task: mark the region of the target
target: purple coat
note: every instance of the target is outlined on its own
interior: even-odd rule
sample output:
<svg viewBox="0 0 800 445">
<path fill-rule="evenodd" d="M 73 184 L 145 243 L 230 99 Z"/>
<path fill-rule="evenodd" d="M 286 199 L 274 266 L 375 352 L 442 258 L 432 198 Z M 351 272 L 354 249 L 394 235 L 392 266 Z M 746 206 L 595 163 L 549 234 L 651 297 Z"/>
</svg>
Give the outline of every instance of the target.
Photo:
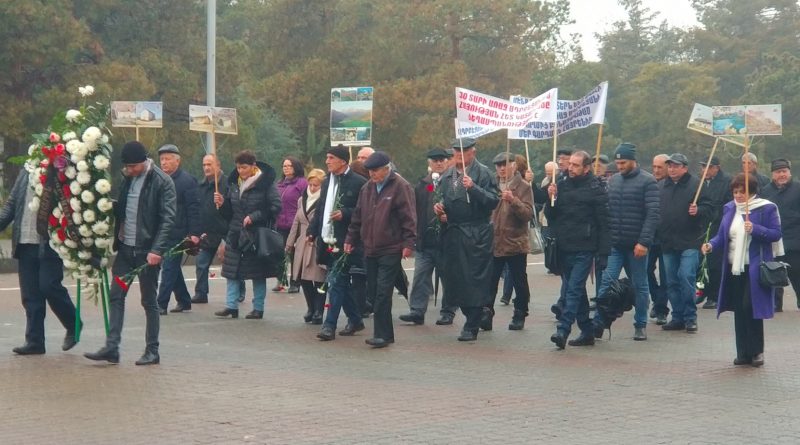
<svg viewBox="0 0 800 445">
<path fill-rule="evenodd" d="M 307 187 L 307 182 L 304 177 L 290 179 L 284 178 L 277 183 L 277 190 L 281 198 L 282 207 L 276 221 L 276 229 L 288 232 L 291 228 L 298 209 L 298 200 Z"/>
<path fill-rule="evenodd" d="M 749 248 L 749 263 L 748 268 L 750 292 L 754 319 L 768 319 L 774 317 L 774 289 L 761 286 L 759 282 L 759 267 L 761 260 L 769 261 L 773 259 L 771 243 L 779 240 L 782 236 L 778 211 L 776 206 L 771 203 L 750 211 L 750 220 L 753 225 L 752 238 Z M 726 278 L 731 267 L 728 259 L 729 243 L 729 233 L 732 221 L 736 214 L 735 201 L 730 201 L 723 207 L 723 214 L 718 233 L 709 241 L 713 250 L 722 249 L 722 279 L 719 289 L 717 315 L 725 311 L 733 311 L 733 304 L 726 299 Z"/>
</svg>

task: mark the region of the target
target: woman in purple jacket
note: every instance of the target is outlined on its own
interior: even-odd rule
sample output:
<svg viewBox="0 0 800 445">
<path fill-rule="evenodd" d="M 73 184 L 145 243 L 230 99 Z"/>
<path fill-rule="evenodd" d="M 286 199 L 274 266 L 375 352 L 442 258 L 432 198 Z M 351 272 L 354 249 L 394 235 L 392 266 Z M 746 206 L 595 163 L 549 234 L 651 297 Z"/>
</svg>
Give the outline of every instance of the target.
<svg viewBox="0 0 800 445">
<path fill-rule="evenodd" d="M 734 199 L 725 205 L 719 230 L 715 237 L 701 247 L 704 255 L 714 250 L 722 249 L 723 268 L 724 274 L 719 288 L 718 313 L 732 310 L 734 314 L 737 355 L 733 365 L 750 365 L 757 367 L 764 365 L 764 339 L 763 320 L 774 316 L 774 289 L 762 286 L 759 281 L 759 266 L 762 260 L 769 261 L 783 252 L 779 214 L 775 203 L 756 197 L 758 190 L 757 179 L 752 174 L 746 179 L 745 174 L 738 174 L 730 184 Z M 745 181 L 749 189 L 749 197 L 745 192 Z"/>
<path fill-rule="evenodd" d="M 285 244 L 293 222 L 298 209 L 298 200 L 306 189 L 308 184 L 304 176 L 304 168 L 302 162 L 298 159 L 292 156 L 286 156 L 282 163 L 282 171 L 283 177 L 277 184 L 277 190 L 281 198 L 281 209 L 276 221 L 276 229 L 282 236 Z M 287 293 L 299 293 L 298 282 L 292 281 Z M 272 291 L 277 292 L 283 289 L 279 283 Z"/>
</svg>

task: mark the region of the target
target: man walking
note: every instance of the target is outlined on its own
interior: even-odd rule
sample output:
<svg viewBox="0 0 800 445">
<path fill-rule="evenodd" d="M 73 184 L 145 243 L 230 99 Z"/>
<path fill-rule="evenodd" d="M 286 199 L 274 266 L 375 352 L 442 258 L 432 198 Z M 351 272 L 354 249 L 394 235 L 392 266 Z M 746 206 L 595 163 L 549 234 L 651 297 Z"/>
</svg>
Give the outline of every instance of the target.
<svg viewBox="0 0 800 445">
<path fill-rule="evenodd" d="M 563 310 L 558 317 L 557 331 L 551 336 L 551 341 L 560 349 L 564 349 L 573 324 L 576 320 L 581 333 L 577 339 L 568 341 L 570 346 L 594 346 L 594 336 L 591 321 L 589 317 L 589 304 L 586 289 L 586 282 L 594 259 L 597 268 L 605 268 L 610 248 L 608 225 L 608 195 L 600 180 L 591 173 L 591 157 L 586 151 L 577 151 L 570 158 L 567 177 L 548 187 L 548 193 L 551 198 L 545 206 L 545 213 L 555 234 L 561 268 L 561 294 L 564 300 Z"/>
<path fill-rule="evenodd" d="M 649 315 L 656 320 L 656 325 L 662 325 L 666 324 L 669 313 L 666 275 L 660 243 L 657 232 L 653 242 L 648 253 L 648 286 L 653 307 Z M 667 166 L 666 162 L 670 157 L 665 154 L 657 154 L 652 161 L 652 173 L 657 183 L 660 197 L 660 191 L 667 177 Z M 656 266 L 658 266 L 658 278 L 656 278 Z"/>
<path fill-rule="evenodd" d="M 197 181 L 180 167 L 181 159 L 178 147 L 172 144 L 167 144 L 158 149 L 161 170 L 172 178 L 176 193 L 176 211 L 175 222 L 169 235 L 168 246 L 175 245 L 188 236 L 194 245 L 198 245 L 201 232 L 200 223 L 200 205 L 198 195 L 199 191 Z M 161 277 L 157 299 L 161 315 L 167 315 L 167 308 L 171 295 L 174 291 L 177 304 L 170 312 L 177 313 L 191 310 L 191 297 L 186 285 L 181 266 L 183 255 L 178 255 L 163 259 Z"/>
<path fill-rule="evenodd" d="M 719 159 L 714 155 L 708 164 L 706 160 L 700 163 L 702 177 L 704 182 L 702 192 L 708 197 L 711 208 L 710 224 L 707 225 L 710 238 L 714 237 L 718 231 L 722 216 L 722 212 L 724 205 L 731 201 L 733 197 L 730 188 L 731 177 L 721 170 Z M 723 260 L 720 249 L 707 253 L 707 261 L 708 279 L 700 297 L 695 300 L 695 304 L 701 304 L 705 299 L 702 309 L 716 309 L 719 286 L 722 279 L 722 268 Z M 707 165 L 707 172 L 702 175 L 705 170 Z"/>
<path fill-rule="evenodd" d="M 659 192 L 655 178 L 649 173 L 640 169 L 636 160 L 636 146 L 629 143 L 622 143 L 615 149 L 614 160 L 618 172 L 612 176 L 608 184 L 609 214 L 609 226 L 611 237 L 611 250 L 606 268 L 602 275 L 602 279 L 598 295 L 602 295 L 608 288 L 612 280 L 618 279 L 623 267 L 636 292 L 633 340 L 642 341 L 647 339 L 646 330 L 649 300 L 649 294 L 647 274 L 648 252 L 653 243 L 659 222 Z M 595 338 L 601 338 L 606 323 L 599 311 L 594 316 Z"/>
<path fill-rule="evenodd" d="M 176 214 L 176 198 L 175 187 L 171 178 L 157 167 L 147 156 L 146 148 L 139 141 L 132 141 L 125 144 L 121 152 L 121 160 L 124 166 L 125 177 L 114 209 L 115 217 L 114 246 L 117 254 L 111 271 L 115 278 L 111 284 L 109 300 L 109 330 L 105 346 L 96 352 L 84 354 L 88 359 L 113 363 L 119 363 L 119 347 L 124 320 L 125 298 L 128 292 L 128 286 L 121 278 L 144 263 L 148 265 L 138 275 L 142 303 L 146 318 L 145 334 L 146 348 L 141 358 L 136 361 L 136 365 L 151 365 L 160 363 L 159 348 L 159 309 L 156 296 L 159 267 L 164 253 L 171 247 L 168 243 Z"/>
<path fill-rule="evenodd" d="M 662 326 L 663 330 L 671 331 L 684 330 L 689 333 L 696 333 L 698 329 L 695 299 L 696 276 L 699 260 L 699 249 L 703 241 L 711 208 L 708 198 L 701 193 L 697 204 L 693 204 L 694 196 L 699 185 L 699 180 L 688 172 L 688 159 L 682 153 L 673 153 L 666 162 L 668 175 L 660 191 L 660 204 L 661 220 L 659 228 L 659 237 L 661 243 L 667 281 L 667 291 L 672 310 L 672 318 L 670 322 Z"/>
<path fill-rule="evenodd" d="M 399 316 L 400 320 L 417 325 L 423 325 L 429 302 L 430 297 L 434 292 L 434 285 L 432 278 L 436 269 L 438 276 L 442 269 L 442 256 L 441 237 L 442 227 L 433 209 L 434 205 L 441 192 L 441 176 L 448 167 L 449 159 L 453 156 L 445 150 L 440 148 L 433 148 L 427 153 L 428 165 L 431 171 L 427 176 L 421 179 L 415 188 L 415 193 L 417 232 L 415 251 L 415 266 L 409 300 L 410 312 Z M 440 318 L 436 321 L 436 325 L 448 325 L 452 324 L 457 307 L 449 306 L 443 296 Z M 447 289 L 443 289 L 443 294 L 446 295 Z"/>
<path fill-rule="evenodd" d="M 392 169 L 389 156 L 381 151 L 375 151 L 363 164 L 369 170 L 370 180 L 361 190 L 356 207 L 353 212 L 344 247 L 345 253 L 351 254 L 354 245 L 363 244 L 366 258 L 367 286 L 367 294 L 372 296 L 374 315 L 374 336 L 366 340 L 367 344 L 375 348 L 382 348 L 394 342 L 394 334 L 391 316 L 392 296 L 395 281 L 401 269 L 401 259 L 410 257 L 415 242 L 416 232 L 415 200 L 412 186 Z"/>
<path fill-rule="evenodd" d="M 488 168 L 476 160 L 475 140 L 468 138 L 452 140 L 455 164 L 442 175 L 440 184 L 442 188 L 442 203 L 434 204 L 434 211 L 445 226 L 443 237 L 444 267 L 442 276 L 448 299 L 451 295 L 453 299 L 442 304 L 458 305 L 467 318 L 458 341 L 475 341 L 480 327 L 484 304 L 489 295 L 492 263 L 493 230 L 490 221 L 491 213 L 498 204 L 499 200 L 495 178 Z"/>
</svg>

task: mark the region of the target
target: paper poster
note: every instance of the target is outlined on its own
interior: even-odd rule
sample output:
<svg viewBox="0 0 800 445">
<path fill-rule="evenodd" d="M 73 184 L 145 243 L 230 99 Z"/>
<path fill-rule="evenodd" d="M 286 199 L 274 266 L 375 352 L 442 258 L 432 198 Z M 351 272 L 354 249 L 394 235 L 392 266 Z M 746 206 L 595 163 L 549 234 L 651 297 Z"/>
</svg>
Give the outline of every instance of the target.
<svg viewBox="0 0 800 445">
<path fill-rule="evenodd" d="M 706 106 L 702 104 L 696 103 L 692 111 L 687 127 L 689 129 L 710 136 L 714 136 L 712 127 L 713 119 L 713 114 L 712 107 Z M 733 135 L 728 136 L 717 136 L 723 141 L 735 144 L 735 145 L 744 146 L 744 142 L 745 136 Z"/>
<path fill-rule="evenodd" d="M 371 144 L 373 99 L 373 87 L 353 87 L 351 88 L 332 88 L 331 93 L 331 110 L 330 139 L 331 147 L 340 144 L 346 146 L 362 146 Z"/>
<path fill-rule="evenodd" d="M 556 118 L 556 107 L 558 90 L 554 88 L 535 98 L 526 100 L 525 103 L 513 103 L 512 101 L 457 87 L 456 92 L 456 109 L 457 113 L 456 124 L 456 138 L 468 137 L 475 138 L 501 129 L 518 130 L 525 128 L 530 122 L 553 122 Z"/>
<path fill-rule="evenodd" d="M 111 119 L 113 127 L 132 127 L 163 128 L 163 102 L 131 101 L 115 101 L 111 103 Z"/>
<path fill-rule="evenodd" d="M 212 107 L 196 105 L 189 105 L 189 121 L 190 130 L 202 132 L 212 132 L 224 134 L 238 134 L 238 125 L 236 109 L 232 108 Z"/>
<path fill-rule="evenodd" d="M 778 104 L 765 105 L 727 106 L 712 107 L 712 127 L 714 136 L 725 136 L 736 135 L 759 136 L 782 135 L 782 106 Z"/>
<path fill-rule="evenodd" d="M 585 128 L 594 124 L 603 124 L 607 100 L 608 82 L 603 82 L 593 89 L 582 98 L 575 100 L 557 100 L 558 135 L 577 129 Z M 551 122 L 534 122 L 529 123 L 525 128 L 509 132 L 509 139 L 544 140 L 553 138 L 555 124 Z M 524 103 L 530 99 L 520 96 L 512 96 L 511 101 L 515 103 Z"/>
</svg>

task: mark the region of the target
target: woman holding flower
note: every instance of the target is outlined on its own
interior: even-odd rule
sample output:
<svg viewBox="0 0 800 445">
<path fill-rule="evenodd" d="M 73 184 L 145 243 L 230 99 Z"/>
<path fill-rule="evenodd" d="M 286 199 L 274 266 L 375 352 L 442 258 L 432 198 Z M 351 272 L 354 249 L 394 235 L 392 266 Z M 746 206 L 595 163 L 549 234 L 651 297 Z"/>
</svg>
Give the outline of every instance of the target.
<svg viewBox="0 0 800 445">
<path fill-rule="evenodd" d="M 237 154 L 234 159 L 236 167 L 229 177 L 229 187 L 226 196 L 215 192 L 214 201 L 225 218 L 231 221 L 226 235 L 222 271 L 222 275 L 226 280 L 226 308 L 214 314 L 221 317 L 238 318 L 239 281 L 252 279 L 254 292 L 253 309 L 245 318 L 252 319 L 263 319 L 264 306 L 266 295 L 266 278 L 277 276 L 278 265 L 269 263 L 257 257 L 254 247 L 256 241 L 256 227 L 267 227 L 276 217 L 281 209 L 280 198 L 274 186 L 275 170 L 265 163 L 257 161 L 253 152 L 246 150 Z"/>
<path fill-rule="evenodd" d="M 764 364 L 764 339 L 763 320 L 774 316 L 774 289 L 761 285 L 759 281 L 759 266 L 762 261 L 770 261 L 776 256 L 783 255 L 782 233 L 777 206 L 768 200 L 756 197 L 759 188 L 756 176 L 740 174 L 730 183 L 734 199 L 725 205 L 719 230 L 715 237 L 702 246 L 702 253 L 706 255 L 714 250 L 722 250 L 723 274 L 719 289 L 717 312 L 734 311 L 737 356 L 734 360 L 734 365 L 751 365 L 756 368 Z M 747 182 L 749 196 L 744 190 Z"/>
<path fill-rule="evenodd" d="M 294 274 L 293 279 L 298 280 L 304 293 L 307 306 L 307 311 L 303 318 L 305 322 L 320 325 L 324 311 L 325 293 L 318 292 L 318 289 L 325 280 L 325 271 L 317 263 L 317 254 L 316 245 L 304 236 L 310 223 L 314 218 L 317 210 L 321 185 L 326 173 L 318 169 L 314 169 L 309 172 L 307 179 L 308 187 L 297 200 L 297 211 L 292 225 L 287 237 L 286 251 L 293 254 L 293 260 L 292 269 Z"/>
</svg>

